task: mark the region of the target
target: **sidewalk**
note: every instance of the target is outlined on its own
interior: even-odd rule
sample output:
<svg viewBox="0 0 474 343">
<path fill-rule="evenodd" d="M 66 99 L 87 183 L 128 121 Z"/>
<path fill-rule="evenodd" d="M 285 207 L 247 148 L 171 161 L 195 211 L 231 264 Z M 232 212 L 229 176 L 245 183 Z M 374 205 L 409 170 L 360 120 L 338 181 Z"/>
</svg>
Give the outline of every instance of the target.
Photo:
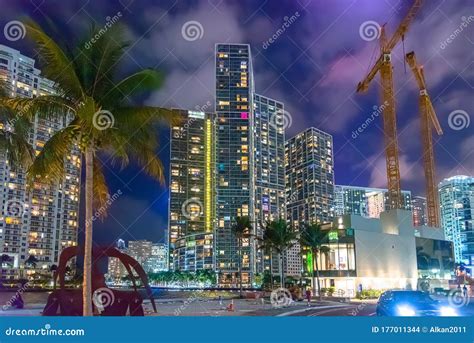
<svg viewBox="0 0 474 343">
<path fill-rule="evenodd" d="M 160 299 L 155 299 L 157 307 L 157 313 L 153 312 L 151 303 L 148 299 L 144 300 L 144 308 L 146 316 L 243 316 L 275 316 L 290 311 L 303 310 L 325 306 L 336 306 L 342 304 L 338 302 L 322 301 L 323 302 L 313 301 L 309 308 L 305 301 L 301 302 L 294 302 L 287 306 L 281 307 L 276 307 L 271 304 L 268 299 L 263 300 L 247 299 L 233 299 L 233 310 L 231 311 L 227 308 L 232 301 L 228 299 L 220 301 L 213 299 L 212 300 L 206 299 L 188 297 L 190 298 Z M 26 304 L 24 309 L 8 308 L 6 311 L 0 310 L 0 317 L 17 316 L 40 316 L 44 308 L 45 304 Z"/>
</svg>

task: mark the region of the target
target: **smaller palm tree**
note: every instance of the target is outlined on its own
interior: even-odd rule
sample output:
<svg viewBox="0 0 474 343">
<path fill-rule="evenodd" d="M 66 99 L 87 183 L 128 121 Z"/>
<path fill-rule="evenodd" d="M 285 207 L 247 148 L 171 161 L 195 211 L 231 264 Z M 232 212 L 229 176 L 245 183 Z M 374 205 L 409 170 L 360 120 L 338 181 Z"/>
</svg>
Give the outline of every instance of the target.
<svg viewBox="0 0 474 343">
<path fill-rule="evenodd" d="M 283 219 L 279 219 L 266 223 L 264 229 L 264 240 L 270 242 L 268 243 L 278 255 L 279 259 L 280 283 L 280 287 L 284 287 L 285 283 L 284 278 L 284 264 L 283 262 L 285 253 L 292 247 L 297 243 L 298 235 L 292 227 Z"/>
<path fill-rule="evenodd" d="M 239 295 L 242 299 L 243 295 L 242 270 L 242 247 L 244 238 L 249 238 L 252 226 L 250 219 L 250 217 L 246 216 L 236 217 L 231 229 L 237 241 L 238 255 L 238 263 L 239 285 Z"/>
<path fill-rule="evenodd" d="M 312 254 L 313 258 L 313 266 L 315 267 L 316 275 L 312 272 L 313 284 L 313 292 L 318 294 L 320 301 L 321 299 L 320 279 L 319 270 L 318 255 L 322 253 L 329 253 L 329 248 L 322 244 L 327 243 L 327 233 L 322 230 L 320 225 L 314 223 L 305 225 L 301 233 L 300 238 L 300 242 L 301 246 L 306 248 L 310 250 Z"/>
<path fill-rule="evenodd" d="M 37 264 L 40 261 L 33 255 L 29 255 L 28 259 L 25 262 L 25 266 L 27 266 L 33 268 L 33 269 L 36 268 Z"/>
<path fill-rule="evenodd" d="M 263 253 L 268 256 L 269 256 L 270 268 L 269 274 L 270 276 L 270 288 L 273 289 L 273 254 L 274 250 L 273 243 L 271 236 L 272 231 L 270 230 L 264 230 L 262 238 L 258 238 L 261 244 L 260 243 L 259 249 L 263 250 Z M 265 225 L 261 224 L 260 226 L 265 229 Z"/>
</svg>

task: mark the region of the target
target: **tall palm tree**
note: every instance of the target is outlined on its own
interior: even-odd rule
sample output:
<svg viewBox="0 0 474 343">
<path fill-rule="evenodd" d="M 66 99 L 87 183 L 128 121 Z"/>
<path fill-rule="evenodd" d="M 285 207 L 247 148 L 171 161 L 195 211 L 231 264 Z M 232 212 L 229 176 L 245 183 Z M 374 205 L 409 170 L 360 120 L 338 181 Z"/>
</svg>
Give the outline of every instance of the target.
<svg viewBox="0 0 474 343">
<path fill-rule="evenodd" d="M 268 254 L 270 263 L 270 286 L 272 290 L 273 288 L 273 255 L 274 249 L 273 242 L 271 236 L 273 231 L 264 229 L 262 237 L 258 239 L 261 243 L 260 247 L 258 248 L 263 250 L 264 254 Z M 261 228 L 265 228 L 265 225 L 261 224 Z"/>
<path fill-rule="evenodd" d="M 31 120 L 36 115 L 46 118 L 67 114 L 71 119 L 68 125 L 54 134 L 45 145 L 28 170 L 28 178 L 30 183 L 38 179 L 58 182 L 64 175 L 64 160 L 74 147 L 78 148 L 85 163 L 85 226 L 83 287 L 83 316 L 92 316 L 92 290 L 91 269 L 92 259 L 93 217 L 94 209 L 102 209 L 101 213 L 106 215 L 108 191 L 98 154 L 106 153 L 113 162 L 125 167 L 133 160 L 143 167 L 146 173 L 163 182 L 163 165 L 155 153 L 158 145 L 156 125 L 158 120 L 170 121 L 174 117 L 170 110 L 147 106 L 134 106 L 130 98 L 145 91 L 151 91 L 159 88 L 162 79 L 156 70 L 144 69 L 122 78 L 118 78 L 118 65 L 128 46 L 123 37 L 122 28 L 117 24 L 104 33 L 93 28 L 88 35 L 73 48 L 57 43 L 35 23 L 25 19 L 26 35 L 35 45 L 43 75 L 55 83 L 58 94 L 42 95 L 32 99 L 9 99 L 4 103 Z M 95 36 L 95 44 L 87 44 Z"/>
<path fill-rule="evenodd" d="M 292 227 L 283 219 L 280 219 L 267 222 L 264 228 L 264 234 L 271 243 L 275 252 L 278 254 L 279 259 L 280 281 L 280 286 L 284 288 L 284 262 L 283 264 L 284 255 L 287 251 L 297 243 L 298 235 Z"/>
<path fill-rule="evenodd" d="M 238 263 L 239 285 L 239 295 L 242 299 L 243 295 L 242 270 L 242 251 L 243 239 L 250 237 L 251 227 L 252 229 L 252 224 L 248 216 L 243 216 L 239 217 L 236 217 L 234 222 L 231 227 L 231 229 L 237 241 L 238 255 Z"/>
<path fill-rule="evenodd" d="M 313 282 L 313 290 L 314 294 L 318 294 L 320 300 L 321 300 L 320 281 L 318 257 L 319 253 L 325 253 L 329 252 L 329 248 L 323 244 L 327 243 L 327 233 L 322 230 L 319 224 L 312 223 L 305 225 L 300 235 L 300 242 L 301 246 L 306 248 L 310 250 L 312 254 L 313 258 L 313 266 L 315 267 L 316 275 L 312 274 Z"/>
</svg>

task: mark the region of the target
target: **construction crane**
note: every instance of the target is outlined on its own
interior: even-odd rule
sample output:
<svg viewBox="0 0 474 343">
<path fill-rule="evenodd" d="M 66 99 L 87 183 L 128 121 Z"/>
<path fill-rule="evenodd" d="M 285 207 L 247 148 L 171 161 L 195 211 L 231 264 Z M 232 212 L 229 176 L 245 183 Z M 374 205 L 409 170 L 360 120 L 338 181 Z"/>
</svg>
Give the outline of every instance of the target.
<svg viewBox="0 0 474 343">
<path fill-rule="evenodd" d="M 359 82 L 357 88 L 357 92 L 366 92 L 371 82 L 379 71 L 380 73 L 382 90 L 383 116 L 383 124 L 387 174 L 388 184 L 388 206 L 390 209 L 403 208 L 400 180 L 399 156 L 396 117 L 394 91 L 392 63 L 391 60 L 391 52 L 400 41 L 404 39 L 409 27 L 422 4 L 422 0 L 415 0 L 408 13 L 402 21 L 390 40 L 386 36 L 385 25 L 381 27 L 380 36 L 380 56 L 363 81 Z"/>
<path fill-rule="evenodd" d="M 433 142 L 432 135 L 432 128 L 434 127 L 438 135 L 442 135 L 443 132 L 434 109 L 426 88 L 426 84 L 422 65 L 418 65 L 415 54 L 413 51 L 406 55 L 406 60 L 412 71 L 419 87 L 419 102 L 420 120 L 423 155 L 423 162 L 426 186 L 427 212 L 428 226 L 435 227 L 440 227 L 440 216 L 438 202 L 439 204 L 438 194 L 436 186 L 435 168 Z"/>
</svg>

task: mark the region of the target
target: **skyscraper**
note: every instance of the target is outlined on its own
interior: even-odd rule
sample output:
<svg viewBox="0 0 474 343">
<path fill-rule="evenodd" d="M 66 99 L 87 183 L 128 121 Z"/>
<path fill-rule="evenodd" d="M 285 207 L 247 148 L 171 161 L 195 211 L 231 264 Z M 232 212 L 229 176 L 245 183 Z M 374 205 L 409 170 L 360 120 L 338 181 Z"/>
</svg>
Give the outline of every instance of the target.
<svg viewBox="0 0 474 343">
<path fill-rule="evenodd" d="M 152 252 L 152 244 L 154 244 L 150 241 L 144 240 L 137 240 L 135 241 L 129 241 L 128 244 L 128 254 L 141 264 L 143 266 L 144 262 L 151 256 Z"/>
<path fill-rule="evenodd" d="M 415 227 L 423 226 L 427 226 L 428 225 L 427 218 L 427 202 L 425 197 L 417 196 L 413 196 L 412 199 L 412 205 L 413 223 Z"/>
<path fill-rule="evenodd" d="M 303 223 L 322 223 L 331 222 L 334 217 L 334 182 L 333 159 L 333 143 L 332 136 L 315 128 L 309 128 L 286 141 L 285 152 L 287 215 L 288 221 L 296 230 L 300 230 Z M 302 269 L 299 243 L 288 251 L 286 258 L 286 273 L 291 274 L 300 274 Z"/>
<path fill-rule="evenodd" d="M 168 251 L 167 244 L 161 243 L 152 243 L 151 254 L 145 262 L 143 266 L 145 271 L 151 273 L 155 273 L 168 270 Z"/>
<path fill-rule="evenodd" d="M 286 143 L 285 153 L 286 173 L 286 188 L 287 210 L 289 222 L 295 227 L 299 227 L 301 223 L 316 223 L 331 222 L 334 217 L 334 181 L 333 158 L 333 140 L 331 135 L 315 128 L 310 128 L 289 139 Z"/>
<path fill-rule="evenodd" d="M 253 103 L 255 148 L 255 171 L 256 175 L 255 182 L 255 209 L 257 236 L 260 237 L 264 234 L 261 225 L 263 223 L 281 218 L 286 220 L 285 181 L 285 166 L 284 162 L 285 134 L 283 125 L 284 107 L 283 103 L 277 101 L 263 96 L 255 94 Z M 262 251 L 257 251 L 257 267 L 258 273 L 265 269 L 269 271 L 270 263 L 264 263 L 265 258 Z M 279 262 L 273 261 L 274 272 L 278 273 Z"/>
<path fill-rule="evenodd" d="M 454 243 L 454 253 L 455 261 L 459 263 L 462 262 L 470 266 L 474 265 L 474 177 L 460 175 L 444 179 L 438 186 L 441 210 L 441 221 L 446 237 Z"/>
<path fill-rule="evenodd" d="M 216 128 L 217 136 L 217 150 L 216 154 L 217 172 L 216 178 L 217 200 L 217 223 L 215 239 L 216 259 L 216 268 L 219 273 L 219 282 L 223 283 L 236 277 L 240 257 L 242 270 L 242 280 L 244 284 L 250 284 L 256 271 L 256 243 L 254 238 L 247 238 L 243 240 L 242 254 L 239 258 L 237 240 L 231 229 L 233 220 L 237 217 L 249 216 L 251 221 L 255 223 L 255 202 L 254 140 L 253 91 L 253 76 L 250 46 L 246 44 L 216 44 L 215 51 L 216 101 L 215 105 L 217 118 Z M 250 234 L 256 235 L 255 226 Z"/>
<path fill-rule="evenodd" d="M 170 175 L 169 242 L 170 256 L 172 260 L 171 268 L 175 270 L 195 271 L 201 269 L 214 269 L 213 247 L 214 243 L 215 205 L 215 114 L 196 111 L 190 111 L 180 110 L 181 124 L 171 127 Z"/>
<path fill-rule="evenodd" d="M 81 161 L 78 149 L 74 148 L 65 160 L 65 177 L 58 185 L 51 185 L 37 181 L 30 190 L 26 188 L 26 175 L 23 169 L 15 169 L 10 165 L 5 151 L 0 151 L 0 177 L 3 181 L 0 187 L 1 212 L 0 231 L 0 254 L 10 256 L 10 263 L 2 268 L 2 277 L 7 278 L 26 277 L 30 274 L 43 271 L 49 273 L 48 268 L 53 264 L 57 264 L 62 249 L 77 244 L 77 237 L 80 190 L 80 169 Z M 41 76 L 40 71 L 35 66 L 35 61 L 15 50 L 0 44 L 0 79 L 6 82 L 8 92 L 11 97 L 34 97 L 56 93 L 53 82 Z M 64 127 L 70 119 L 65 116 L 54 120 L 47 120 L 36 117 L 29 138 L 29 142 L 37 154 L 54 133 Z M 1 122 L 0 130 L 9 130 L 11 123 Z M 24 265 L 26 260 L 35 261 L 28 266 Z"/>
<path fill-rule="evenodd" d="M 382 212 L 389 210 L 389 204 L 388 189 L 342 185 L 337 185 L 335 188 L 335 211 L 336 215 L 359 215 L 363 217 L 374 218 L 379 218 Z M 403 209 L 408 210 L 412 210 L 412 200 L 410 191 L 402 190 L 402 201 Z"/>
</svg>

